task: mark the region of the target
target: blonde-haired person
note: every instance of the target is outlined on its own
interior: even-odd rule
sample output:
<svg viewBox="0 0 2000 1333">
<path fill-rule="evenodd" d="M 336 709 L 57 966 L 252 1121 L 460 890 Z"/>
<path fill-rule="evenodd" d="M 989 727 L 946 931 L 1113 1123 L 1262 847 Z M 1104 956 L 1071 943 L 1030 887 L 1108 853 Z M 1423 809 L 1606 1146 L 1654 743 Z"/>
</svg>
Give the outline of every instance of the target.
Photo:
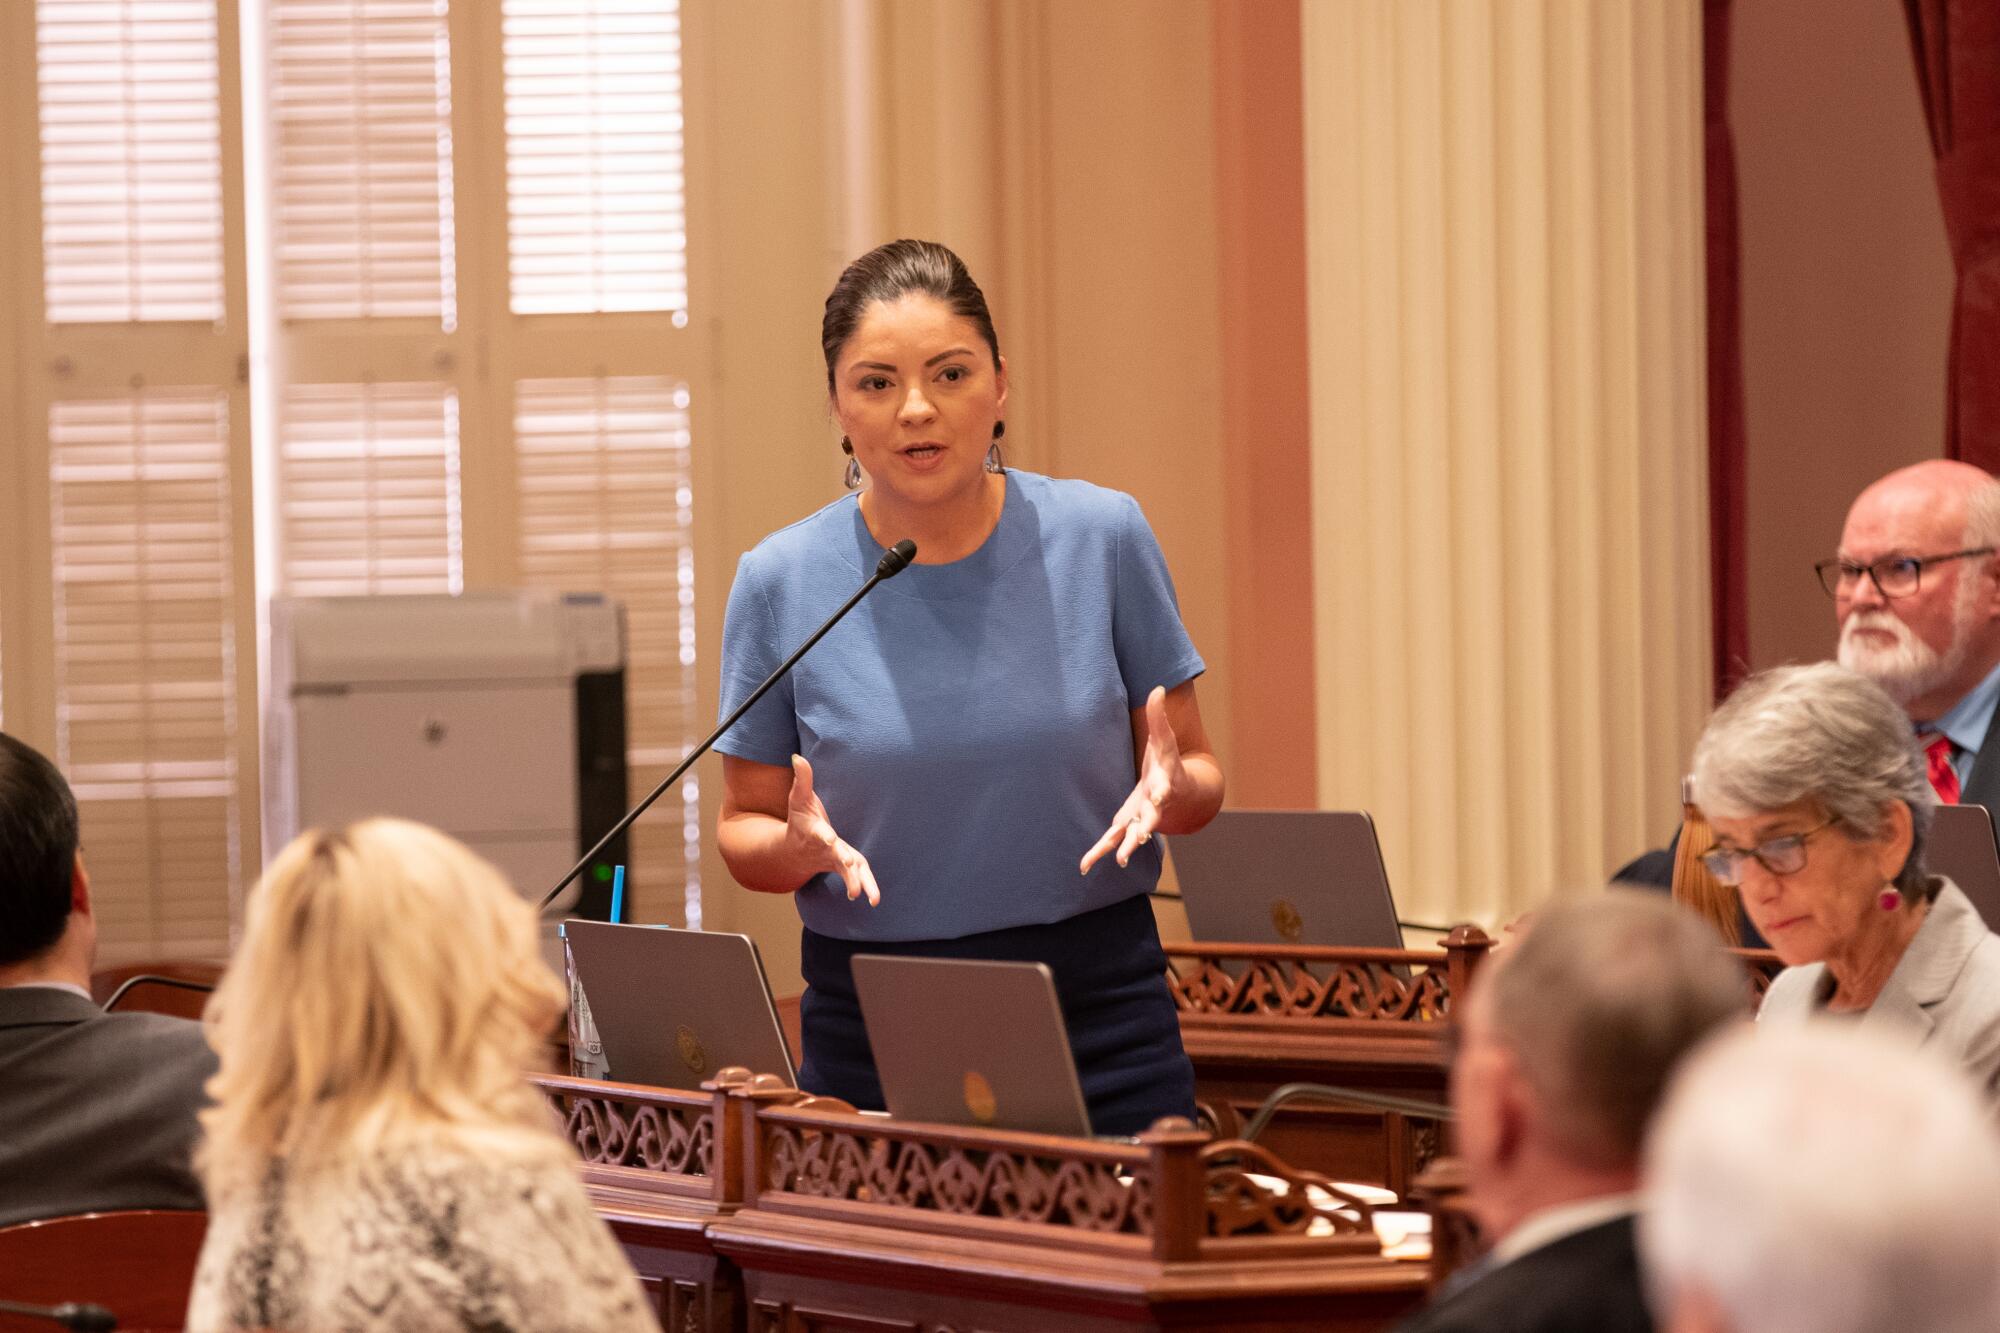
<svg viewBox="0 0 2000 1333">
<path fill-rule="evenodd" d="M 210 1225 L 198 1266 L 187 1326 L 192 1331 L 251 1329 L 542 1330 L 655 1330 L 632 1270 L 584 1194 L 573 1157 L 525 1074 L 565 997 L 539 956 L 535 916 L 495 869 L 443 833 L 404 820 L 374 819 L 339 830 L 306 832 L 281 851 L 251 895 L 244 938 L 205 1016 L 220 1061 L 198 1161 L 210 1202 Z"/>
</svg>

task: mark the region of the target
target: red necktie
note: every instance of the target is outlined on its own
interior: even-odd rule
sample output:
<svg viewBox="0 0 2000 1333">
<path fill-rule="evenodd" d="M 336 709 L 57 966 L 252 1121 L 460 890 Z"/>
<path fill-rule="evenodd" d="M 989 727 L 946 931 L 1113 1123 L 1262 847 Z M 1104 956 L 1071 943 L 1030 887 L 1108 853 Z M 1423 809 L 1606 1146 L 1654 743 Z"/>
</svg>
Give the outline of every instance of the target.
<svg viewBox="0 0 2000 1333">
<path fill-rule="evenodd" d="M 1949 738 L 1941 732 L 1933 734 L 1925 747 L 1927 762 L 1927 775 L 1941 804 L 1956 804 L 1960 802 L 1961 790 L 1959 778 L 1951 763 L 1953 746 Z"/>
</svg>

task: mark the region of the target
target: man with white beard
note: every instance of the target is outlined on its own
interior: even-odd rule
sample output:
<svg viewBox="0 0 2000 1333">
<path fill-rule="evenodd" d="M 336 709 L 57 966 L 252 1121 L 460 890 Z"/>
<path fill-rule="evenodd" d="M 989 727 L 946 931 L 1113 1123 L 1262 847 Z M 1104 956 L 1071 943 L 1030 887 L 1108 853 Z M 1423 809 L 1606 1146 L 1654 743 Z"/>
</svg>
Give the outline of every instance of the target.
<svg viewBox="0 0 2000 1333">
<path fill-rule="evenodd" d="M 1941 800 L 1976 802 L 2000 811 L 2000 735 L 1987 745 L 2000 693 L 2000 483 L 1978 466 L 1940 459 L 1906 467 L 1881 478 L 1862 492 L 1849 510 L 1836 557 L 1815 566 L 1826 589 L 1835 601 L 1839 624 L 1838 661 L 1879 684 L 1907 710 L 1929 757 L 1930 778 Z"/>
</svg>

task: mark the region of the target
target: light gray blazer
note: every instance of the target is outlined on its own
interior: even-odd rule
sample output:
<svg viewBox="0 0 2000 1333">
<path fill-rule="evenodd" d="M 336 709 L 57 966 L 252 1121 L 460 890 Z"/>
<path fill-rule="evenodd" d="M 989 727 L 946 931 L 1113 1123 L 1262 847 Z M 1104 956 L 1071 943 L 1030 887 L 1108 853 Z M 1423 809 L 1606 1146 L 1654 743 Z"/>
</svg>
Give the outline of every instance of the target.
<svg viewBox="0 0 2000 1333">
<path fill-rule="evenodd" d="M 0 1225 L 82 1212 L 132 1208 L 202 1209 L 205 1201 L 189 1160 L 198 1134 L 196 1112 L 204 1103 L 203 1083 L 217 1067 L 198 1023 L 151 1013 L 107 1013 L 79 994 L 44 988 L 0 988 Z"/>
<path fill-rule="evenodd" d="M 1865 1026 L 1892 1025 L 1913 1030 L 1921 1043 L 1932 1045 L 1956 1059 L 1994 1099 L 2000 1100 L 2000 937 L 1989 930 L 1967 897 L 1947 878 L 1922 925 L 1872 1006 L 1859 1019 Z M 1824 963 L 1785 968 L 1771 984 L 1759 1014 L 1759 1022 L 1786 1023 L 1803 1021 L 1819 1011 L 1834 987 Z"/>
</svg>

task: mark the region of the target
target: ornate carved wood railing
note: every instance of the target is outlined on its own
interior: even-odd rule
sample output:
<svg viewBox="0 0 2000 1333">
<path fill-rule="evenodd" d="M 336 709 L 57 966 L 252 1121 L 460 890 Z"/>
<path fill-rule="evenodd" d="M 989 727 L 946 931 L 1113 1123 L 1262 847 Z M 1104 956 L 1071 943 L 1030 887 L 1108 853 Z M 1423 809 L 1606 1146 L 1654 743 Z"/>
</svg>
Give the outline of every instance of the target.
<svg viewBox="0 0 2000 1333">
<path fill-rule="evenodd" d="M 715 1095 L 705 1092 L 697 1093 L 571 1077 L 538 1074 L 532 1078 L 548 1099 L 566 1135 L 587 1167 L 639 1171 L 646 1182 L 662 1181 L 669 1191 L 704 1198 L 719 1198 L 718 1187 L 727 1188 L 724 1176 L 715 1170 Z M 601 1170 L 586 1174 L 597 1179 L 622 1180 Z"/>
<path fill-rule="evenodd" d="M 1133 1142 L 1117 1142 L 912 1123 L 785 1103 L 755 1089 L 739 1088 L 746 1183 L 741 1209 L 710 1228 L 713 1242 L 742 1272 L 753 1333 L 818 1327 L 1027 1329 L 1122 1327 L 1382 1327 L 1415 1305 L 1425 1277 L 1420 1267 L 1382 1259 L 1367 1206 L 1323 1176 L 1291 1167 L 1257 1146 L 1217 1139 L 1178 1120 L 1163 1121 Z M 1339 1201 L 1338 1212 L 1314 1206 L 1309 1186 Z"/>
<path fill-rule="evenodd" d="M 1200 941 L 1167 945 L 1169 987 L 1178 1008 L 1184 1044 L 1195 1066 L 1198 1096 L 1225 1135 L 1236 1132 L 1267 1095 L 1288 1082 L 1315 1082 L 1436 1102 L 1444 1100 L 1452 1010 L 1494 943 L 1476 927 L 1462 926 L 1449 933 L 1442 948 L 1426 950 L 1291 946 Z M 1283 1158 L 1341 1178 L 1382 1183 L 1400 1193 L 1443 1146 L 1443 1130 L 1436 1121 L 1302 1102 L 1278 1114 L 1266 1137 Z"/>
<path fill-rule="evenodd" d="M 1462 995 L 1493 942 L 1475 926 L 1461 926 L 1452 931 L 1439 950 L 1319 947 L 1195 941 L 1165 945 L 1170 962 L 1168 981 L 1185 1030 L 1408 1036 L 1411 1024 L 1440 1024 L 1448 1018 L 1453 996 Z"/>
<path fill-rule="evenodd" d="M 682 1333 L 836 1327 L 978 1327 L 1009 1331 L 1164 1327 L 1366 1329 L 1384 1327 L 1414 1307 L 1422 1287 L 1422 1269 L 1381 1258 L 1365 1206 L 1322 1176 L 1290 1167 L 1261 1147 L 1221 1140 L 1171 1120 L 1131 1143 L 896 1123 L 729 1068 L 697 1094 L 570 1078 L 536 1078 L 581 1156 L 588 1190 L 652 1293 L 664 1327 Z M 1311 1206 L 1309 1188 L 1324 1190 L 1346 1207 L 1337 1214 Z"/>
<path fill-rule="evenodd" d="M 1452 1011 L 1495 945 L 1477 926 L 1459 926 L 1434 950 L 1359 949 L 1197 941 L 1167 945 L 1169 987 L 1178 1008 L 1184 1044 L 1195 1066 L 1198 1096 L 1224 1134 L 1235 1133 L 1265 1096 L 1286 1082 L 1316 1082 L 1440 1101 L 1445 1099 Z M 1442 1127 L 1435 1121 L 1301 1104 L 1280 1114 L 1268 1139 L 1286 1159 L 1347 1179 L 1378 1181 L 1403 1194 L 1414 1178 L 1446 1145 Z M 1781 965 L 1768 950 L 1735 950 L 1760 997 Z"/>
<path fill-rule="evenodd" d="M 1294 1169 L 1255 1145 L 1218 1140 L 1179 1121 L 1164 1121 L 1131 1144 L 901 1122 L 766 1103 L 745 1123 L 750 1181 L 744 1205 L 771 1213 L 1030 1244 L 1150 1254 L 1164 1263 L 1256 1247 L 1309 1245 L 1315 1253 L 1378 1253 L 1366 1206 L 1317 1173 Z M 1310 1183 L 1352 1207 L 1347 1214 L 1320 1213 L 1305 1202 Z M 1260 1175 L 1284 1182 L 1275 1190 L 1255 1178 Z"/>
<path fill-rule="evenodd" d="M 735 1333 L 742 1328 L 742 1286 L 734 1269 L 713 1252 L 707 1226 L 741 1207 L 744 1183 L 739 1122 L 746 1104 L 728 1095 L 733 1089 L 757 1086 L 773 1098 L 811 1105 L 814 1100 L 769 1076 L 753 1078 L 746 1069 L 728 1068 L 700 1093 L 551 1075 L 532 1076 L 549 1101 L 559 1125 L 582 1159 L 582 1175 L 594 1206 L 612 1227 L 653 1301 L 663 1327 L 678 1333 Z"/>
</svg>

